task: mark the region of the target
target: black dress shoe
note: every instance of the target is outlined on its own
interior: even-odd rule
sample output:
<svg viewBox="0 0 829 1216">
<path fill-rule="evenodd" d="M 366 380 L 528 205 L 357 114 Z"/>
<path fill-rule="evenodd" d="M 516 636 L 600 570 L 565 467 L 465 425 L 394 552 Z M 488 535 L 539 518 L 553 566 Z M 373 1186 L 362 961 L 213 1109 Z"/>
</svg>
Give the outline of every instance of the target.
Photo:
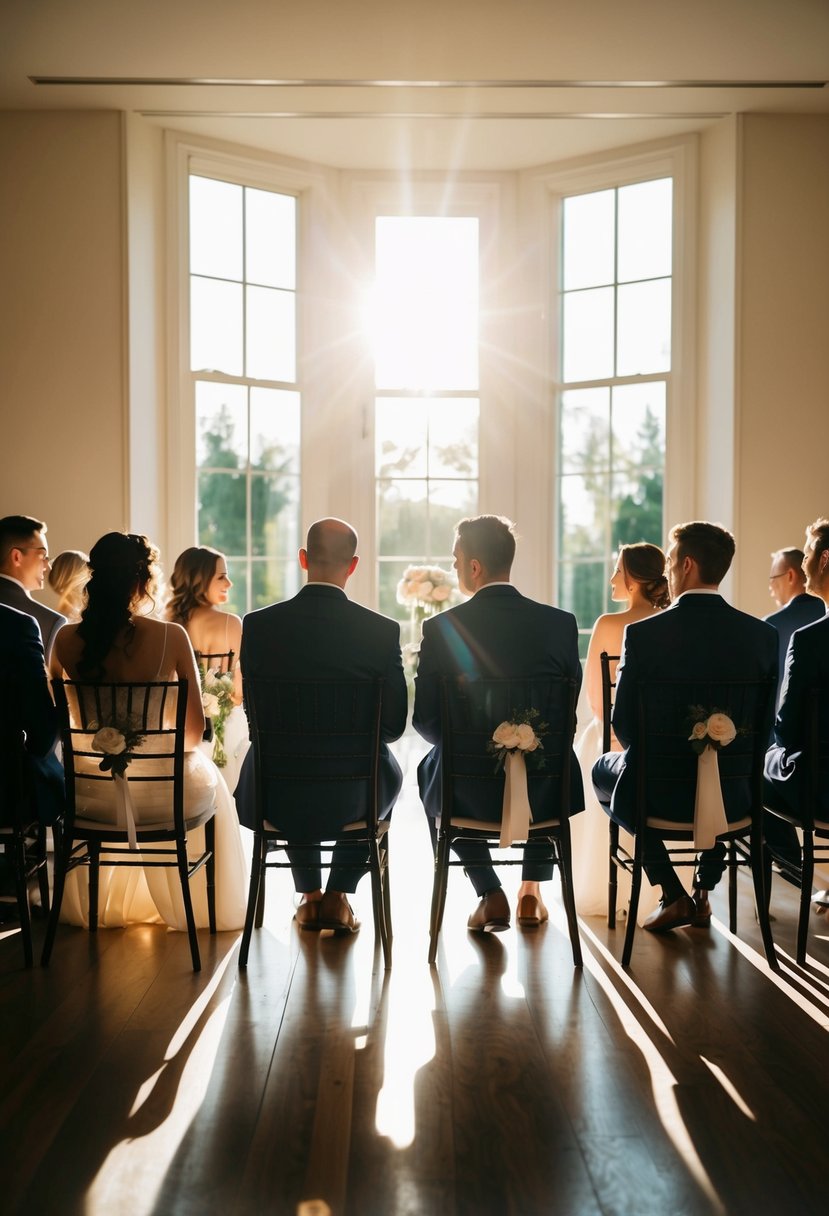
<svg viewBox="0 0 829 1216">
<path fill-rule="evenodd" d="M 662 900 L 656 909 L 647 918 L 643 923 L 642 928 L 652 932 L 666 932 L 676 928 L 692 925 L 695 921 L 696 911 L 694 900 L 685 894 L 668 905 Z"/>
<path fill-rule="evenodd" d="M 479 904 L 470 916 L 467 923 L 469 929 L 474 931 L 489 932 L 501 932 L 507 930 L 510 925 L 510 911 L 507 899 L 501 888 L 496 888 L 481 897 Z"/>
</svg>

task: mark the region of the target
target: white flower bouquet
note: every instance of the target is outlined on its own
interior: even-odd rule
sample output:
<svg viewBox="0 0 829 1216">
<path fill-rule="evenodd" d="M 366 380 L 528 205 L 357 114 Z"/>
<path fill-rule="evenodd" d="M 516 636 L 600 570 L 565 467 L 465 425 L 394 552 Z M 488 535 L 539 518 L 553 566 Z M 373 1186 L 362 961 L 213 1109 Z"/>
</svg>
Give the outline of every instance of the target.
<svg viewBox="0 0 829 1216">
<path fill-rule="evenodd" d="M 495 729 L 487 748 L 496 758 L 496 771 L 505 764 L 507 754 L 519 752 L 525 755 L 543 749 L 541 739 L 548 731 L 548 723 L 536 721 L 541 715 L 536 708 L 523 711 L 513 711 L 512 718 L 501 722 Z M 543 758 L 538 757 L 535 768 L 543 768 L 544 764 Z"/>
<path fill-rule="evenodd" d="M 397 588 L 397 602 L 410 607 L 420 607 L 435 611 L 439 611 L 460 599 L 457 583 L 454 573 L 437 566 L 409 566 L 405 570 Z"/>
<path fill-rule="evenodd" d="M 709 746 L 718 751 L 729 744 L 736 738 L 738 731 L 729 715 L 717 710 L 709 713 L 700 706 L 691 707 L 692 729 L 689 739 L 693 750 L 698 756 Z"/>
<path fill-rule="evenodd" d="M 213 728 L 213 760 L 217 767 L 225 767 L 227 763 L 227 756 L 224 750 L 224 734 L 226 721 L 234 704 L 234 677 L 232 671 L 220 675 L 214 667 L 206 670 L 200 668 L 202 692 L 202 704 L 205 715 L 211 719 Z"/>
</svg>

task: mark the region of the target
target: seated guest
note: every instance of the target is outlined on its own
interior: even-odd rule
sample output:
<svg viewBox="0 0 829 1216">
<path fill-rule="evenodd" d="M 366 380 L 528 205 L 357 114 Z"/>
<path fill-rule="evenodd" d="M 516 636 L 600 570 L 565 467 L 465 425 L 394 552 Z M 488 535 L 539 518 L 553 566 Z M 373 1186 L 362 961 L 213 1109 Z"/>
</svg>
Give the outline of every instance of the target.
<svg viewBox="0 0 829 1216">
<path fill-rule="evenodd" d="M 49 569 L 49 556 L 45 538 L 46 524 L 25 516 L 8 516 L 0 519 L 0 603 L 26 613 L 36 619 L 39 627 L 47 662 L 50 656 L 55 633 L 65 621 L 65 617 L 33 599 L 30 592 L 42 589 Z"/>
<path fill-rule="evenodd" d="M 772 553 L 769 580 L 769 593 L 778 605 L 778 610 L 763 618 L 776 628 L 779 640 L 778 697 L 782 694 L 786 657 L 790 639 L 794 631 L 820 619 L 825 613 L 826 607 L 822 599 L 806 591 L 806 580 L 803 568 L 804 553 L 798 548 L 783 548 Z"/>
<path fill-rule="evenodd" d="M 48 576 L 49 587 L 59 596 L 57 610 L 70 622 L 79 622 L 85 601 L 85 589 L 90 577 L 89 558 L 83 551 L 68 550 L 58 554 L 52 561 Z"/>
<path fill-rule="evenodd" d="M 765 806 L 797 817 L 800 813 L 808 762 L 807 713 L 809 696 L 814 688 L 820 689 L 819 712 L 819 737 L 823 740 L 829 739 L 829 615 L 793 632 L 788 649 L 783 687 L 774 732 L 774 743 L 767 753 L 765 769 Z M 807 528 L 803 566 L 808 593 L 823 597 L 818 602 L 829 608 L 829 519 L 819 518 Z M 829 818 L 829 760 L 824 750 L 821 761 L 816 813 L 823 819 Z M 788 831 L 798 859 L 800 854 L 794 827 L 769 815 L 766 820 L 766 833 Z M 773 840 L 769 846 L 775 851 Z"/>
<path fill-rule="evenodd" d="M 30 616 L 0 604 L 0 663 L 6 683 L 6 691 L 0 699 L 0 780 L 3 790 L 0 806 L 5 803 L 6 797 L 21 799 L 30 805 L 32 821 L 38 816 L 43 823 L 53 823 L 61 811 L 63 803 L 63 773 L 52 752 L 57 732 L 56 712 L 48 689 L 43 648 L 37 623 Z M 0 891 L 10 895 L 14 889 L 6 858 L 0 858 Z M 18 772 L 19 752 L 23 735 L 25 739 L 23 780 L 27 784 L 23 790 L 18 788 L 15 777 Z"/>
<path fill-rule="evenodd" d="M 387 745 L 402 735 L 407 718 L 407 696 L 397 623 L 348 600 L 344 587 L 358 564 L 356 531 L 341 519 L 327 518 L 312 524 L 304 547 L 299 552 L 299 564 L 307 574 L 307 583 L 294 598 L 247 614 L 243 621 L 240 659 L 245 676 L 292 680 L 353 681 L 383 677 L 379 795 L 381 819 L 389 816 L 402 785 L 402 772 Z M 334 849 L 326 891 L 322 892 L 319 853 L 315 864 L 301 860 L 309 855 L 288 852 L 296 890 L 303 896 L 295 914 L 301 929 L 331 929 L 340 933 L 354 933 L 360 928 L 348 901 L 369 864 L 365 848 L 342 841 Z M 320 794 L 318 806 L 280 809 L 279 825 L 297 844 L 336 839 L 341 829 L 358 816 L 344 789 L 339 794 Z M 235 798 L 242 825 L 256 830 L 252 748 L 244 759 Z"/>
<path fill-rule="evenodd" d="M 486 515 L 459 521 L 453 551 L 460 589 L 472 599 L 425 622 L 416 682 L 413 725 L 433 747 L 418 767 L 418 781 L 423 805 L 433 827 L 440 812 L 440 677 L 464 675 L 479 678 L 566 676 L 581 682 L 576 620 L 572 614 L 525 598 L 509 581 L 516 545 L 513 523 L 500 517 Z M 491 862 L 488 847 L 481 841 L 459 840 L 452 847 L 465 865 L 480 902 L 468 920 L 468 929 L 488 932 L 508 929 L 511 909 Z M 522 927 L 536 927 L 549 918 L 541 896 L 540 883 L 552 877 L 553 864 L 548 844 L 530 841 L 525 849 L 517 916 Z M 571 814 L 584 809 L 583 784 L 576 756 L 571 757 Z M 464 812 L 475 818 L 474 806 Z"/>
<path fill-rule="evenodd" d="M 611 724 L 625 751 L 606 753 L 593 766 L 593 781 L 596 794 L 608 814 L 628 831 L 635 828 L 636 765 L 638 752 L 638 699 L 640 683 L 651 680 L 748 681 L 777 678 L 777 638 L 771 626 L 733 608 L 719 595 L 719 584 L 729 570 L 735 549 L 734 537 L 722 527 L 706 522 L 690 522 L 672 528 L 666 564 L 672 603 L 670 609 L 628 626 L 617 674 L 617 689 Z M 699 855 L 693 898 L 685 890 L 674 869 L 662 837 L 656 829 L 645 828 L 645 870 L 651 883 L 662 888 L 661 902 L 642 927 L 659 933 L 683 926 L 709 927 L 711 914 L 708 893 L 722 877 L 726 845 L 720 841 Z M 686 822 L 693 820 L 695 785 L 678 785 L 674 805 L 658 808 L 659 816 Z M 732 821 L 743 816 L 751 798 L 748 778 L 743 783 L 729 782 L 724 792 L 726 818 Z"/>
</svg>

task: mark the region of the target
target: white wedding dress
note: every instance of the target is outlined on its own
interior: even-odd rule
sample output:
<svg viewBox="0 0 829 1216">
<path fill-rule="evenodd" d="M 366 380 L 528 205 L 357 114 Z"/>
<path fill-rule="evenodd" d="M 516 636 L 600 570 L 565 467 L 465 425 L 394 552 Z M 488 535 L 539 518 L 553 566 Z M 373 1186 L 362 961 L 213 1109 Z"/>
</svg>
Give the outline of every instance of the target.
<svg viewBox="0 0 829 1216">
<path fill-rule="evenodd" d="M 574 894 L 577 911 L 584 916 L 607 916 L 608 907 L 609 851 L 609 818 L 596 798 L 592 782 L 592 767 L 602 752 L 602 724 L 599 718 L 592 716 L 575 743 L 575 752 L 582 771 L 585 797 L 585 811 L 570 818 L 570 825 Z M 656 907 L 661 892 L 652 886 L 643 872 L 637 919 L 638 924 Z M 631 883 L 628 873 L 617 868 L 617 917 L 627 917 Z M 632 853 L 633 837 L 620 827 L 620 842 Z M 579 702 L 589 714 L 589 704 L 585 695 Z"/>
<path fill-rule="evenodd" d="M 248 721 L 243 706 L 235 706 L 230 712 L 225 722 L 223 748 L 227 761 L 219 770 L 232 797 L 238 781 L 242 763 L 250 745 Z M 208 759 L 212 760 L 214 745 L 213 741 L 203 741 L 199 748 Z"/>
<path fill-rule="evenodd" d="M 244 927 L 248 876 L 235 804 L 221 771 L 198 749 L 185 754 L 184 795 L 186 816 L 195 816 L 215 801 L 215 875 L 216 921 L 218 930 L 235 930 Z M 101 866 L 99 873 L 99 927 L 121 927 L 134 923 L 165 923 L 175 930 L 187 931 L 179 876 L 176 867 Z M 101 774 L 96 759 L 78 757 L 76 763 L 76 817 L 117 823 L 115 781 L 83 780 L 83 769 Z M 129 785 L 135 824 L 154 822 L 168 814 L 169 783 L 134 781 Z M 60 920 L 71 924 L 89 926 L 88 870 L 80 866 L 67 875 Z M 189 882 L 196 924 L 200 928 L 208 927 L 205 866 Z M 188 855 L 194 859 L 205 849 L 203 826 L 188 833 Z M 169 761 L 162 759 L 145 761 L 141 767 L 142 775 L 169 774 Z M 158 751 L 157 739 L 151 750 Z M 140 755 L 141 744 L 134 750 Z"/>
</svg>

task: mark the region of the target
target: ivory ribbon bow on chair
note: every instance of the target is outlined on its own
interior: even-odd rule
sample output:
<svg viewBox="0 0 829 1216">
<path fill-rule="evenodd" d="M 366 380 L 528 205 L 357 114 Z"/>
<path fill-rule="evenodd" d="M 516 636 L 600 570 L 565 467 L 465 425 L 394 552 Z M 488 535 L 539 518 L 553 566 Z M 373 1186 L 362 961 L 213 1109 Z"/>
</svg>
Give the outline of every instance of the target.
<svg viewBox="0 0 829 1216">
<path fill-rule="evenodd" d="M 528 795 L 527 774 L 524 753 L 518 750 L 507 752 L 505 756 L 505 781 L 499 847 L 506 848 L 514 843 L 527 842 L 531 816 L 531 810 Z"/>
<path fill-rule="evenodd" d="M 113 773 L 118 811 L 118 826 L 126 828 L 130 850 L 137 851 L 137 839 L 134 806 L 131 795 L 128 779 L 125 775 Z"/>
<path fill-rule="evenodd" d="M 715 711 L 706 718 L 696 722 L 689 739 L 698 756 L 694 817 L 694 847 L 699 850 L 713 848 L 718 835 L 728 830 L 721 785 L 718 760 L 718 750 L 732 742 L 738 732 L 729 715 Z"/>
</svg>

